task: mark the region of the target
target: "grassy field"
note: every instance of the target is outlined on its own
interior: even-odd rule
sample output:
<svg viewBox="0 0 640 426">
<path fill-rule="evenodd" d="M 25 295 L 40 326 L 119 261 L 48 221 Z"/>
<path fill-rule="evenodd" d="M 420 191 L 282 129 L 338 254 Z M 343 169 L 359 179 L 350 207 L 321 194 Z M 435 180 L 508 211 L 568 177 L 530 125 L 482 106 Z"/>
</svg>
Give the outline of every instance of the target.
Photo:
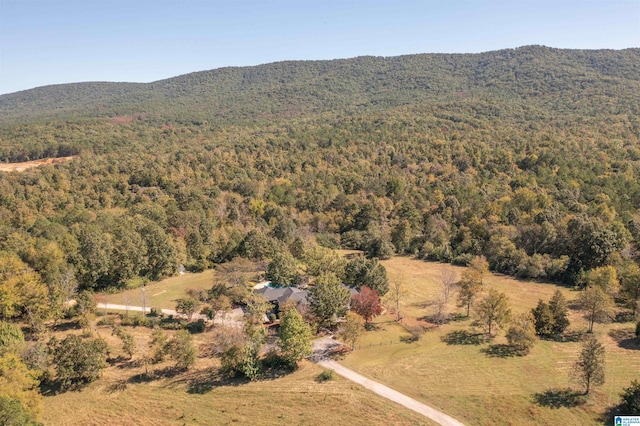
<svg viewBox="0 0 640 426">
<path fill-rule="evenodd" d="M 595 333 L 606 348 L 606 383 L 581 405 L 570 407 L 575 398 L 565 398 L 556 409 L 551 400 L 572 384 L 569 375 L 580 348 L 580 342 L 539 341 L 526 357 L 506 356 L 495 349 L 497 344 L 506 343 L 505 337 L 496 337 L 493 342 L 477 344 L 448 344 L 441 340 L 451 332 L 469 330 L 469 320 L 455 322 L 429 329 L 418 342 L 387 344 L 408 334 L 403 328 L 387 315 L 377 318 L 378 331 L 367 332 L 358 345 L 360 349 L 349 355 L 342 361 L 346 366 L 417 399 L 438 408 L 471 425 L 522 424 L 540 425 L 559 424 L 602 424 L 600 418 L 606 408 L 617 403 L 620 391 L 634 379 L 640 379 L 640 347 L 630 340 L 632 324 L 596 324 Z M 452 266 L 398 257 L 384 262 L 391 280 L 401 280 L 410 291 L 401 308 L 409 323 L 430 313 L 426 302 L 436 294 L 440 285 L 439 279 L 441 271 Z M 578 293 L 555 285 L 519 281 L 511 278 L 487 274 L 484 279 L 485 285 L 505 292 L 509 297 L 514 313 L 524 312 L 535 306 L 539 298 L 548 300 L 556 289 L 560 289 L 571 301 Z M 586 323 L 576 311 L 569 315 L 572 321 L 571 330 L 581 331 L 586 329 Z M 449 310 L 460 309 L 452 305 Z M 573 385 L 575 392 L 581 389 Z"/>
<path fill-rule="evenodd" d="M 190 288 L 199 289 L 210 289 L 213 284 L 214 270 L 208 270 L 200 273 L 186 273 L 182 275 L 171 277 L 158 282 L 149 283 L 145 286 L 146 298 L 146 306 L 149 307 L 171 309 L 175 309 L 175 300 L 179 298 L 185 297 L 185 291 Z M 99 301 L 109 303 L 134 306 L 142 306 L 142 290 L 138 288 L 114 294 L 103 294 L 98 297 Z"/>
<path fill-rule="evenodd" d="M 255 382 L 223 381 L 217 375 L 218 364 L 214 359 L 200 358 L 195 368 L 185 373 L 144 382 L 138 379 L 143 369 L 124 360 L 107 368 L 100 380 L 77 392 L 68 392 L 44 398 L 44 424 L 49 425 L 137 425 L 222 425 L 231 424 L 254 425 L 334 425 L 338 424 L 361 425 L 433 425 L 421 416 L 382 398 L 342 378 L 319 384 L 316 380 L 322 369 L 311 362 L 303 362 L 297 372 L 277 378 Z M 140 327 L 128 330 L 135 334 L 139 351 L 143 350 L 149 338 L 149 330 Z M 118 350 L 119 344 L 105 327 L 98 327 L 98 333 L 108 341 L 113 350 L 113 357 L 121 355 Z M 209 333 L 195 335 L 197 343 L 204 347 L 210 339 Z"/>
</svg>

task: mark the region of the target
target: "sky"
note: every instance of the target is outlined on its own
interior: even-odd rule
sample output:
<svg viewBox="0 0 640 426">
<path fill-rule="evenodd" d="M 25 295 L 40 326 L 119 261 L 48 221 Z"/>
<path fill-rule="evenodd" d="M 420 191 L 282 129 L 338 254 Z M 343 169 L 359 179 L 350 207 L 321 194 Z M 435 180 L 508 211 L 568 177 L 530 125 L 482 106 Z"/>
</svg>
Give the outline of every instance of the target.
<svg viewBox="0 0 640 426">
<path fill-rule="evenodd" d="M 0 95 L 45 85 L 86 81 L 114 81 L 149 82 L 191 72 L 223 67 L 255 65 L 285 60 L 317 60 L 356 57 L 365 55 L 386 56 L 421 53 L 474 53 L 535 44 L 561 48 L 595 49 L 640 47 L 640 0 L 267 0 L 245 1 L 191 0 L 0 0 Z"/>
</svg>

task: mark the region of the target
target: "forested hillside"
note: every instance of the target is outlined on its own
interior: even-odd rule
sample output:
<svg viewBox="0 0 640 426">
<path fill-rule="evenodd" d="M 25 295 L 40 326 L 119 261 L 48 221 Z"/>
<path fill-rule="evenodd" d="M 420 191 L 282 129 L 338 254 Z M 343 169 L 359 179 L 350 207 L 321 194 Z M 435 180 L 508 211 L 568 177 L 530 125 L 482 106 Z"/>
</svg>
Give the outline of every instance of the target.
<svg viewBox="0 0 640 426">
<path fill-rule="evenodd" d="M 484 99 L 502 103 L 513 102 L 559 112 L 577 112 L 588 115 L 630 113 L 638 114 L 636 101 L 640 83 L 640 49 L 587 51 L 555 49 L 537 46 L 477 54 L 427 54 L 396 57 L 361 57 L 353 59 L 328 61 L 282 62 L 253 67 L 225 68 L 193 73 L 148 84 L 116 83 L 83 83 L 49 86 L 0 96 L 0 122 L 13 122 L 25 119 L 59 119 L 64 121 L 80 117 L 103 117 L 141 114 L 148 118 L 179 121 L 188 124 L 206 121 L 210 123 L 269 120 L 275 117 L 302 117 L 325 112 L 345 112 L 356 114 L 368 111 L 382 111 L 393 107 L 465 99 Z"/>
<path fill-rule="evenodd" d="M 0 96 L 0 159 L 7 162 L 79 154 L 75 161 L 0 176 L 0 294 L 17 296 L 0 298 L 2 317 L 24 316 L 36 321 L 52 314 L 30 312 L 33 298 L 56 300 L 75 279 L 83 289 L 121 288 L 176 273 L 179 263 L 196 271 L 239 256 L 269 260 L 276 252 L 289 250 L 295 255 L 311 238 L 326 246 L 364 249 L 369 256 L 383 258 L 395 253 L 464 264 L 475 255 L 485 255 L 493 270 L 522 277 L 580 283 L 584 272 L 605 265 L 614 265 L 621 276 L 637 267 L 640 227 L 640 50 L 590 51 L 560 50 L 535 46 L 473 55 L 423 55 L 314 62 L 286 62 L 247 68 L 231 68 L 195 73 L 149 84 L 87 83 L 46 87 Z M 40 283 L 37 291 L 25 281 Z"/>
</svg>

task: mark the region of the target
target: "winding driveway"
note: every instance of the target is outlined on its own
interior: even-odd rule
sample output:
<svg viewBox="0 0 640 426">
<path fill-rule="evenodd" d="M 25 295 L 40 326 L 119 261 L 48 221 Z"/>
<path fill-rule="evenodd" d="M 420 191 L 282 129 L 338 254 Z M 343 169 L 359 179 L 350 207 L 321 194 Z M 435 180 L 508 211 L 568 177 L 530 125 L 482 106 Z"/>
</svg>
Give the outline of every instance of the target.
<svg viewBox="0 0 640 426">
<path fill-rule="evenodd" d="M 329 337 L 325 337 L 314 341 L 312 359 L 319 365 L 326 368 L 331 369 L 341 376 L 362 386 L 385 398 L 397 403 L 430 419 L 443 426 L 465 426 L 461 422 L 442 412 L 405 395 L 382 384 L 367 378 L 343 366 L 335 361 L 327 358 L 332 349 L 341 345 Z"/>
</svg>

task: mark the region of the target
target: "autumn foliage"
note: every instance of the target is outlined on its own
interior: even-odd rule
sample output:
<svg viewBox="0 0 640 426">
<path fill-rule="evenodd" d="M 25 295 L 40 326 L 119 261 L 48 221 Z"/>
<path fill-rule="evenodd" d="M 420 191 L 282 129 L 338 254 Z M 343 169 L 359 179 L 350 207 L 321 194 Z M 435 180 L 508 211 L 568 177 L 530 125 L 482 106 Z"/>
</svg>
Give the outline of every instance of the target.
<svg viewBox="0 0 640 426">
<path fill-rule="evenodd" d="M 383 311 L 380 303 L 380 299 L 377 291 L 373 290 L 366 286 L 363 286 L 358 294 L 353 296 L 351 300 L 351 309 L 365 319 L 366 323 L 370 322 L 372 318 L 378 315 Z"/>
</svg>

